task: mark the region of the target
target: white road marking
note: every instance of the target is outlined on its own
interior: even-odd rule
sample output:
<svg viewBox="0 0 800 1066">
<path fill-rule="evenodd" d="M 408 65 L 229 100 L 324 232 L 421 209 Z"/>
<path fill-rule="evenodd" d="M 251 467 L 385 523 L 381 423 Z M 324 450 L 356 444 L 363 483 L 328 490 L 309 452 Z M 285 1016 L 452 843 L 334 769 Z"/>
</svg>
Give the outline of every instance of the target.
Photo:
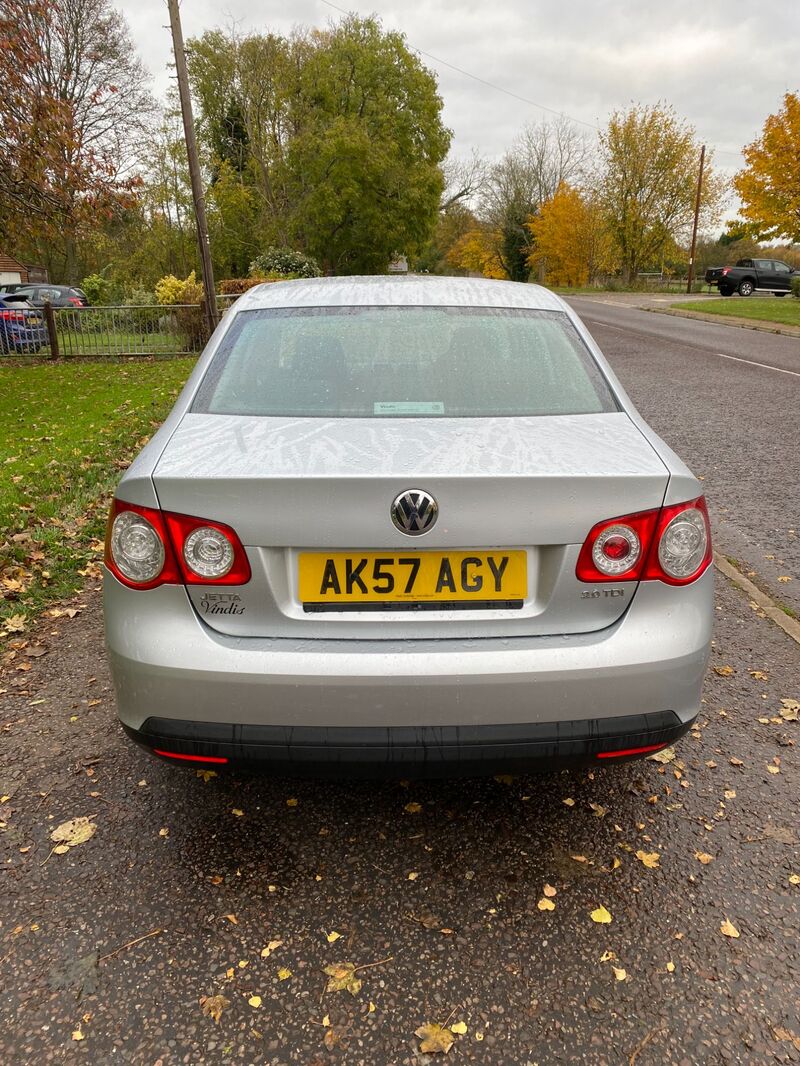
<svg viewBox="0 0 800 1066">
<path fill-rule="evenodd" d="M 799 377 L 800 377 L 800 372 L 783 369 L 751 360 L 722 353 L 715 353 L 718 357 L 741 362 L 745 364 Z"/>
</svg>

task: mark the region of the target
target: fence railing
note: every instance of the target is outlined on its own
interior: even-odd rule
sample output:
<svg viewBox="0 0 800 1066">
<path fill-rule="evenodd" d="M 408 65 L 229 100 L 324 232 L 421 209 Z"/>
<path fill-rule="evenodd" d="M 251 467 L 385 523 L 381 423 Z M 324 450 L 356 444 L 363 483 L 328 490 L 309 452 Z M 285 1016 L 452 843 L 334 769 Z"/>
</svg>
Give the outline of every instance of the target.
<svg viewBox="0 0 800 1066">
<path fill-rule="evenodd" d="M 75 358 L 132 357 L 138 356 L 161 357 L 197 354 L 208 340 L 208 328 L 203 305 L 187 304 L 183 305 L 135 305 L 46 308 L 43 316 L 47 331 L 47 344 L 39 354 L 46 357 Z M 219 314 L 224 314 L 237 297 L 218 297 Z"/>
</svg>

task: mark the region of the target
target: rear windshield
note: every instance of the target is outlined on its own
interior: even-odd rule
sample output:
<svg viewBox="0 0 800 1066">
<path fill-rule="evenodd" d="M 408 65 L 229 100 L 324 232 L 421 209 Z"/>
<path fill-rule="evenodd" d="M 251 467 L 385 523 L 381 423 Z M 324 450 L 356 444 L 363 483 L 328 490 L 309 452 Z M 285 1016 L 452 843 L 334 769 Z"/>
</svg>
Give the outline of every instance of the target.
<svg viewBox="0 0 800 1066">
<path fill-rule="evenodd" d="M 561 312 L 488 308 L 371 306 L 248 310 L 238 313 L 211 362 L 192 406 L 195 412 L 264 416 L 376 417 L 470 417 L 600 413 L 617 409 L 611 390 L 567 316 Z"/>
</svg>

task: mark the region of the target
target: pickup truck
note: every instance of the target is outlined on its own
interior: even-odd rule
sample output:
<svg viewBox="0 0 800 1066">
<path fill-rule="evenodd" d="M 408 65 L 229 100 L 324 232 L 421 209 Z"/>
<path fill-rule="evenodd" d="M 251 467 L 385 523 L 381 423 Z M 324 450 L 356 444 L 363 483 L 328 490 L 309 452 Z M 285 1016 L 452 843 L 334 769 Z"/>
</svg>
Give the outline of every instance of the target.
<svg viewBox="0 0 800 1066">
<path fill-rule="evenodd" d="M 716 285 L 721 296 L 731 296 L 736 290 L 742 296 L 749 296 L 756 292 L 773 293 L 777 296 L 785 296 L 790 292 L 792 276 L 800 276 L 800 271 L 794 270 L 786 263 L 770 259 L 752 258 L 744 258 L 737 261 L 735 266 L 710 268 L 706 271 L 705 280 L 710 285 Z"/>
</svg>

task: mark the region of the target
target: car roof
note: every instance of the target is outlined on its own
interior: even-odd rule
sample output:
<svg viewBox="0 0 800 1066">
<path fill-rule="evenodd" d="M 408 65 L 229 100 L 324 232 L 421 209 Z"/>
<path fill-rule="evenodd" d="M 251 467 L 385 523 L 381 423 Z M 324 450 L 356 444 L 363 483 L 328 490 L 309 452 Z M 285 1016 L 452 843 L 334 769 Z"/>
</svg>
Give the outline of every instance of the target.
<svg viewBox="0 0 800 1066">
<path fill-rule="evenodd" d="M 562 300 L 550 291 L 537 285 L 484 279 L 415 275 L 399 276 L 357 276 L 313 278 L 262 284 L 249 290 L 236 301 L 235 311 L 271 308 L 335 306 L 452 306 L 530 309 L 561 311 L 566 308 Z"/>
</svg>

